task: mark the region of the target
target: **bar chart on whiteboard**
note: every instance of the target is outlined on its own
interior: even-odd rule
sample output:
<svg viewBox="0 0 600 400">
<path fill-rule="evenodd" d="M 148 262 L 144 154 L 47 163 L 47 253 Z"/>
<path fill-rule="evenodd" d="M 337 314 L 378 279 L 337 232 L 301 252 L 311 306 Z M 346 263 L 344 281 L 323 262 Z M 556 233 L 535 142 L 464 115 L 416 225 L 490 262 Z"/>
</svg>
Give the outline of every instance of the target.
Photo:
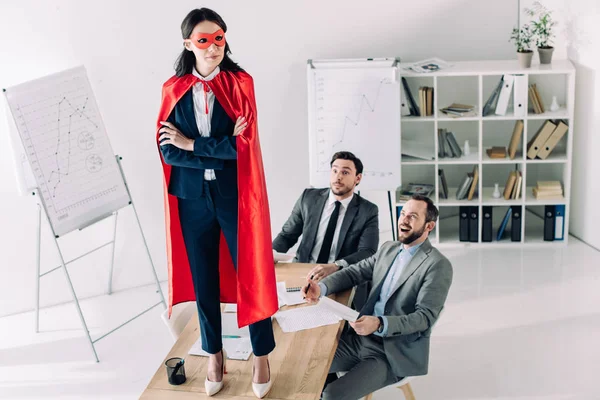
<svg viewBox="0 0 600 400">
<path fill-rule="evenodd" d="M 363 179 L 360 185 L 360 190 L 394 190 L 400 183 L 400 90 L 395 75 L 397 71 L 393 68 L 349 68 L 345 69 L 309 69 L 309 124 L 310 184 L 316 187 L 328 187 L 330 182 L 330 164 L 332 155 L 339 151 L 350 151 L 363 161 L 364 166 Z"/>
<path fill-rule="evenodd" d="M 73 69 L 5 89 L 5 94 L 28 161 L 40 193 L 54 233 L 60 235 L 81 227 L 128 204 L 130 199 L 118 164 L 115 158 L 84 67 Z"/>
</svg>

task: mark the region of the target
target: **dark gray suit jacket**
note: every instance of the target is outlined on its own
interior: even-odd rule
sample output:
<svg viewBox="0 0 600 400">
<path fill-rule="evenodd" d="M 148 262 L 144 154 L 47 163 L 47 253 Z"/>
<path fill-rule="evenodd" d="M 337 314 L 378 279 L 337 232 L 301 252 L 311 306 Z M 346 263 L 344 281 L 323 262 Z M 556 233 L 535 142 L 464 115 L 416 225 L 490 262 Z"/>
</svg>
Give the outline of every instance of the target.
<svg viewBox="0 0 600 400">
<path fill-rule="evenodd" d="M 451 263 L 427 239 L 422 245 L 402 271 L 384 310 L 388 321 L 387 335 L 383 339 L 383 346 L 393 373 L 398 377 L 425 375 L 428 371 L 429 350 L 431 329 L 443 307 L 452 281 L 453 271 Z M 321 281 L 327 288 L 328 294 L 345 290 L 367 281 L 372 281 L 373 286 L 364 309 L 372 307 L 378 299 L 378 290 L 400 249 L 401 243 L 389 241 L 383 244 L 376 254 L 367 259 L 332 274 Z"/>
<path fill-rule="evenodd" d="M 294 262 L 308 263 L 313 249 L 322 213 L 328 199 L 330 188 L 325 189 L 306 189 L 296 203 L 290 216 L 273 242 L 273 249 L 284 254 L 294 245 L 302 234 L 302 239 L 295 257 Z M 377 250 L 379 241 L 378 212 L 378 206 L 355 194 L 348 206 L 340 231 L 337 246 L 336 260 L 344 260 L 348 265 L 353 264 L 374 254 Z"/>
</svg>

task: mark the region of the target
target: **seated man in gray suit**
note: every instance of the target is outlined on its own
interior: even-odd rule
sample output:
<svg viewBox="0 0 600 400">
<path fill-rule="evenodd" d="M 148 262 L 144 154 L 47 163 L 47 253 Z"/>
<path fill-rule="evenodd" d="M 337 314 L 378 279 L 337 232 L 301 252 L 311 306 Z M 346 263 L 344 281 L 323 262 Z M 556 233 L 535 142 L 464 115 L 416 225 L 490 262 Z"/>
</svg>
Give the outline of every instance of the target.
<svg viewBox="0 0 600 400">
<path fill-rule="evenodd" d="M 407 376 L 427 375 L 431 328 L 436 321 L 445 303 L 453 275 L 452 265 L 447 258 L 431 245 L 428 236 L 435 226 L 438 214 L 438 210 L 429 198 L 415 194 L 403 207 L 398 223 L 399 231 L 399 242 L 387 242 L 371 257 L 331 275 L 319 282 L 309 280 L 308 293 L 306 287 L 301 290 L 309 302 L 316 302 L 321 296 L 342 291 L 367 281 L 373 281 L 373 287 L 357 321 L 349 324 L 353 327 L 342 335 L 329 372 L 349 371 L 347 374 L 327 385 L 323 393 L 323 399 L 358 399 L 381 388 L 394 383 Z"/>
<path fill-rule="evenodd" d="M 309 274 L 317 282 L 332 273 L 373 255 L 377 250 L 379 241 L 378 212 L 377 206 L 354 193 L 354 188 L 362 181 L 363 163 L 351 152 L 342 151 L 334 154 L 331 161 L 330 188 L 318 189 L 306 189 L 296 203 L 290 216 L 272 244 L 273 249 L 281 253 L 287 252 L 297 241 L 301 234 L 302 239 L 293 262 L 319 263 Z M 354 305 L 362 308 L 368 293 L 368 285 L 356 289 Z"/>
</svg>

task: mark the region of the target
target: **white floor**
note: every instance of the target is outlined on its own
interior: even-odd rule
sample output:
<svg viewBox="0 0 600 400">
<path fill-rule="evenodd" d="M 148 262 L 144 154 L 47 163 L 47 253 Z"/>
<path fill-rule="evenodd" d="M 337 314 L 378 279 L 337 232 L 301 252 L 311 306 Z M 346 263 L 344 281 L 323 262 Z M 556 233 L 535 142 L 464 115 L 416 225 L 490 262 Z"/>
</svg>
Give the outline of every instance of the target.
<svg viewBox="0 0 600 400">
<path fill-rule="evenodd" d="M 411 383 L 417 399 L 470 400 L 508 399 L 517 400 L 600 399 L 600 253 L 571 237 L 569 246 L 556 249 L 548 246 L 533 248 L 441 248 L 454 265 L 454 278 L 445 313 L 433 332 L 429 374 Z M 157 307 L 128 325 L 98 342 L 97 349 L 101 362 L 95 364 L 88 344 L 82 335 L 78 317 L 72 304 L 43 310 L 41 317 L 41 333 L 35 335 L 33 313 L 0 318 L 0 399 L 137 399 L 173 342 L 160 318 L 161 308 Z M 93 337 L 97 337 L 159 299 L 153 287 L 146 287 L 88 300 L 82 303 Z M 399 389 L 387 388 L 375 393 L 375 399 L 402 399 Z"/>
</svg>

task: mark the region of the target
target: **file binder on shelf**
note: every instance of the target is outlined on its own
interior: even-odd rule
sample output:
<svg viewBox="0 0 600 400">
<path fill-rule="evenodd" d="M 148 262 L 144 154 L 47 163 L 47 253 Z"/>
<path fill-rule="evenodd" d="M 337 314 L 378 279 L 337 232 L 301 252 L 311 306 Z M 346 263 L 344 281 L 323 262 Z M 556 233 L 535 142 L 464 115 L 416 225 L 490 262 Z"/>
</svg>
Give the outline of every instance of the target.
<svg viewBox="0 0 600 400">
<path fill-rule="evenodd" d="M 403 88 L 401 91 L 401 115 L 403 116 L 407 116 L 411 115 L 410 106 L 408 100 L 407 93 L 406 95 L 406 90 Z"/>
<path fill-rule="evenodd" d="M 522 207 L 520 206 L 511 206 L 512 211 L 511 230 L 511 241 L 516 242 L 521 242 L 521 211 Z"/>
<path fill-rule="evenodd" d="M 479 207 L 477 206 L 470 206 L 469 225 L 469 241 L 472 242 L 478 242 L 478 215 Z"/>
<path fill-rule="evenodd" d="M 469 232 L 470 206 L 460 206 L 459 209 L 459 240 L 463 242 L 469 241 Z"/>
<path fill-rule="evenodd" d="M 503 75 L 503 85 L 499 95 L 498 102 L 496 106 L 495 115 L 505 115 L 507 110 L 508 105 L 510 98 L 510 96 L 514 81 L 514 75 Z"/>
<path fill-rule="evenodd" d="M 555 232 L 555 206 L 551 205 L 545 205 L 544 229 L 544 233 L 543 240 L 546 241 L 553 241 Z"/>
<path fill-rule="evenodd" d="M 513 93 L 514 109 L 514 117 L 525 117 L 527 113 L 528 83 L 526 75 L 514 75 L 514 89 Z"/>
<path fill-rule="evenodd" d="M 563 136 L 567 133 L 568 129 L 568 125 L 563 122 L 564 121 L 559 121 L 556 127 L 550 136 L 542 146 L 536 156 L 541 159 L 546 159 L 554 149 L 557 144 L 559 143 Z"/>
<path fill-rule="evenodd" d="M 535 159 L 542 147 L 553 133 L 556 127 L 554 123 L 547 119 L 540 128 L 535 135 L 529 142 L 527 146 L 527 158 L 531 159 Z"/>
<path fill-rule="evenodd" d="M 509 220 L 511 215 L 512 209 L 509 207 L 504 217 L 500 227 L 498 230 L 496 240 L 499 241 L 502 239 L 506 226 Z"/>
<path fill-rule="evenodd" d="M 555 205 L 555 221 L 554 240 L 564 240 L 564 229 L 565 217 L 564 219 L 565 213 L 565 205 Z"/>
<path fill-rule="evenodd" d="M 482 206 L 482 242 L 492 242 L 492 219 L 493 213 L 492 206 Z"/>
</svg>

